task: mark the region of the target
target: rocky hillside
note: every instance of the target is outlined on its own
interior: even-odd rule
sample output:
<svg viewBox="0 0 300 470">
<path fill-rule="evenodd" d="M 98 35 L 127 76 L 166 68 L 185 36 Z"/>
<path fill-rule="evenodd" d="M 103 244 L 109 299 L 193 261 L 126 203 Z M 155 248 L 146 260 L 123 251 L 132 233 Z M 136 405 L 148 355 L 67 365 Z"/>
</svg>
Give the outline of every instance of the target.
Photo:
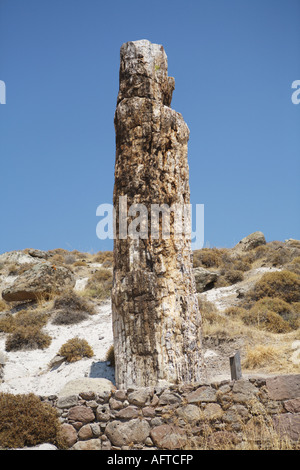
<svg viewBox="0 0 300 470">
<path fill-rule="evenodd" d="M 31 392 L 41 395 L 57 394 L 69 381 L 87 377 L 104 377 L 114 382 L 110 296 L 112 277 L 112 252 L 101 252 L 94 254 L 58 249 L 45 252 L 33 249 L 10 252 L 0 255 L 0 392 L 21 393 Z M 242 240 L 232 249 L 205 248 L 194 252 L 194 270 L 200 308 L 203 319 L 203 343 L 207 382 L 230 378 L 229 357 L 238 350 L 241 354 L 243 375 L 259 375 L 300 372 L 300 242 L 292 239 L 282 242 L 274 241 L 266 243 L 264 235 L 260 232 L 255 232 Z"/>
</svg>

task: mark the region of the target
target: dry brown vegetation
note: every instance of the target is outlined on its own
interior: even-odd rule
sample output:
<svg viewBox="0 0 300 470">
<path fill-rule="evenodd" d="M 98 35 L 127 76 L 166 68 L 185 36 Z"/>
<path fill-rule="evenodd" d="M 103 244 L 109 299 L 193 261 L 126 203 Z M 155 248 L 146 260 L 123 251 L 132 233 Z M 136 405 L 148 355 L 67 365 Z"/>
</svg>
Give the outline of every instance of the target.
<svg viewBox="0 0 300 470">
<path fill-rule="evenodd" d="M 113 274 L 111 269 L 101 268 L 91 275 L 87 283 L 86 288 L 83 294 L 84 296 L 100 300 L 104 300 L 109 298 L 111 293 L 112 285 Z"/>
<path fill-rule="evenodd" d="M 6 351 L 11 351 L 31 349 L 45 349 L 50 345 L 51 341 L 51 337 L 43 332 L 39 327 L 25 326 L 20 326 L 15 329 L 6 339 L 5 348 Z"/>
<path fill-rule="evenodd" d="M 293 349 L 293 344 L 300 339 L 300 276 L 298 272 L 300 244 L 295 242 L 292 246 L 279 242 L 270 242 L 246 253 L 231 255 L 230 250 L 206 249 L 201 253 L 197 253 L 196 262 L 203 266 L 216 271 L 221 275 L 216 288 L 228 285 L 228 276 L 226 280 L 226 264 L 232 271 L 240 271 L 241 263 L 245 263 L 246 270 L 241 271 L 247 275 L 242 286 L 247 286 L 247 279 L 251 277 L 251 270 L 255 270 L 261 267 L 270 267 L 278 270 L 273 272 L 252 276 L 255 282 L 249 282 L 249 287 L 237 302 L 233 303 L 227 308 L 219 311 L 215 304 L 204 300 L 199 294 L 199 304 L 203 319 L 203 336 L 207 344 L 219 344 L 220 355 L 226 350 L 224 345 L 231 344 L 233 349 L 240 349 L 242 357 L 242 364 L 244 372 L 281 373 L 300 373 L 300 360 L 292 361 Z"/>
<path fill-rule="evenodd" d="M 106 251 L 102 252 L 98 252 L 95 256 L 94 254 L 93 261 L 95 263 L 101 263 L 103 267 L 107 268 L 113 266 L 113 252 L 111 251 Z"/>
<path fill-rule="evenodd" d="M 33 394 L 23 395 L 16 395 L 5 393 L 0 393 L 0 446 L 4 448 L 22 448 L 28 446 L 33 446 L 47 442 L 58 446 L 63 449 L 65 446 L 60 434 L 60 425 L 56 410 L 48 404 L 42 402 L 38 397 Z"/>
<path fill-rule="evenodd" d="M 75 362 L 85 357 L 92 357 L 94 353 L 91 347 L 85 339 L 77 338 L 72 338 L 62 345 L 58 353 L 60 355 L 66 358 L 67 362 Z"/>
<path fill-rule="evenodd" d="M 293 352 L 292 345 L 295 341 L 300 341 L 300 242 L 293 243 L 272 242 L 245 253 L 234 253 L 229 249 L 207 248 L 194 252 L 194 267 L 201 266 L 219 273 L 219 277 L 215 288 L 226 286 L 234 286 L 242 281 L 246 283 L 253 270 L 263 267 L 271 267 L 279 270 L 277 271 L 255 276 L 244 296 L 224 310 L 219 310 L 213 302 L 206 301 L 199 295 L 199 305 L 203 320 L 203 332 L 204 344 L 211 346 L 222 356 L 228 354 L 229 349 L 241 351 L 243 373 L 300 373 L 300 353 L 299 361 L 291 362 Z M 82 321 L 95 313 L 94 306 L 111 297 L 113 252 L 101 252 L 94 254 L 57 250 L 49 252 L 51 262 L 69 266 L 73 271 L 89 277 L 85 290 L 81 293 L 67 292 L 62 295 L 44 299 L 19 311 L 10 311 L 11 307 L 7 302 L 0 300 L 0 332 L 6 335 L 6 351 L 35 348 L 47 348 L 52 339 L 42 331 L 49 319 L 59 325 L 66 325 Z M 249 434 L 247 449 L 290 449 L 296 447 L 277 436 L 270 423 L 264 420 L 244 430 Z M 70 362 L 93 356 L 93 350 L 86 340 L 74 338 L 63 345 L 58 353 L 63 356 Z M 207 422 L 207 436 L 204 436 L 200 449 L 226 449 L 235 448 L 236 444 L 232 435 L 221 434 L 212 438 Z M 39 442 L 45 442 L 45 436 L 24 437 L 19 429 L 15 434 L 9 435 L 6 428 L 7 439 L 3 440 L 4 430 L 0 423 L 0 445 L 11 446 L 33 445 Z M 20 266 L 10 264 L 8 272 L 17 276 L 28 269 L 27 265 Z M 112 346 L 107 352 L 106 359 L 114 367 L 114 351 Z M 58 442 L 55 429 L 48 441 Z M 11 399 L 0 395 L 0 410 L 2 401 Z M 16 406 L 9 401 L 12 411 Z M 1 272 L 8 267 L 0 266 Z M 101 263 L 101 268 L 93 263 Z M 20 421 L 23 427 L 26 421 Z M 257 439 L 257 432 L 261 437 Z"/>
<path fill-rule="evenodd" d="M 94 314 L 95 310 L 94 306 L 87 300 L 78 295 L 74 292 L 65 292 L 54 300 L 54 304 L 53 305 L 54 309 L 61 310 L 61 309 L 74 310 L 83 311 L 90 314 Z"/>
<path fill-rule="evenodd" d="M 109 361 L 111 367 L 115 367 L 115 358 L 114 351 L 114 347 L 112 344 L 108 350 L 106 354 L 106 361 Z"/>
<path fill-rule="evenodd" d="M 9 309 L 9 305 L 3 300 L 0 299 L 0 312 L 3 312 L 8 310 Z"/>
</svg>

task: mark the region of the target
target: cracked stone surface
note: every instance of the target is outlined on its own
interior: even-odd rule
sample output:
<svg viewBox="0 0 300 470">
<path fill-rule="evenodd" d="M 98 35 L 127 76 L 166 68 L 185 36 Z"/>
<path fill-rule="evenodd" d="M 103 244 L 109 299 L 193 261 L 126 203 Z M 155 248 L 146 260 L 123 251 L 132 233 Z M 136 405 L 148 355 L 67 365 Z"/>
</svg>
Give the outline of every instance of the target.
<svg viewBox="0 0 300 470">
<path fill-rule="evenodd" d="M 166 237 L 161 233 L 151 233 L 151 204 L 173 208 L 190 204 L 189 173 L 187 154 L 188 149 L 189 129 L 181 114 L 170 108 L 175 79 L 168 76 L 168 66 L 167 57 L 163 47 L 145 40 L 123 43 L 120 53 L 120 82 L 114 121 L 116 134 L 115 182 L 113 199 L 116 212 L 116 224 L 114 246 L 114 279 L 112 293 L 112 308 L 116 371 L 116 384 L 118 388 L 149 386 L 164 381 L 171 383 L 198 382 L 203 378 L 203 359 L 201 339 L 201 317 L 199 312 L 192 266 L 191 236 L 178 236 L 177 227 L 183 218 L 170 213 L 170 236 Z M 123 236 L 123 217 L 120 212 L 120 199 L 122 195 L 128 214 L 127 225 L 140 223 L 140 237 L 134 239 L 129 236 Z M 139 216 L 142 212 L 130 212 L 133 204 L 141 204 L 147 208 L 148 218 L 145 224 Z"/>
</svg>

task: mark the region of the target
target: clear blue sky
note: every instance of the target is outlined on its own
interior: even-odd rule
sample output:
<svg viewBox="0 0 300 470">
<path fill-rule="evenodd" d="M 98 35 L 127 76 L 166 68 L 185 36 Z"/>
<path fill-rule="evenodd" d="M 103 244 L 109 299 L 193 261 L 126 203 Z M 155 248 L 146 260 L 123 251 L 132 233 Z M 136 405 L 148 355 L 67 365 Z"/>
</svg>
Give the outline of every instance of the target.
<svg viewBox="0 0 300 470">
<path fill-rule="evenodd" d="M 96 235 L 96 209 L 99 204 L 111 203 L 114 179 L 115 139 L 113 120 L 118 89 L 119 51 L 122 44 L 132 40 L 145 39 L 164 45 L 169 61 L 169 75 L 175 77 L 176 86 L 171 107 L 182 114 L 190 129 L 189 154 L 191 203 L 205 205 L 205 245 L 228 248 L 253 231 L 262 230 L 268 241 L 300 238 L 299 209 L 300 105 L 291 103 L 292 81 L 300 79 L 300 0 L 165 0 L 146 2 L 139 1 L 63 0 L 0 0 L 0 79 L 6 83 L 6 105 L 0 105 L 0 156 L 1 160 L 0 201 L 0 253 L 31 247 L 47 250 L 57 248 L 95 252 L 112 248 L 112 241 L 100 241 Z"/>
</svg>

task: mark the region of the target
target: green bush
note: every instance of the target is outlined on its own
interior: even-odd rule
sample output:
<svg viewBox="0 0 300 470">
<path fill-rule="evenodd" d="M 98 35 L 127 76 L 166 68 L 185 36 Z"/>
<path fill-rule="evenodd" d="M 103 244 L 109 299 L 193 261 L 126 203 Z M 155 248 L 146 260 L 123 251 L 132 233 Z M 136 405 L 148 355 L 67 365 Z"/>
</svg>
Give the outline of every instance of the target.
<svg viewBox="0 0 300 470">
<path fill-rule="evenodd" d="M 60 425 L 56 410 L 48 404 L 42 402 L 38 397 L 33 394 L 23 395 L 16 395 L 4 393 L 0 393 L 0 446 L 4 448 L 20 448 L 33 446 L 44 443 L 51 443 L 58 446 L 64 446 L 59 436 L 60 432 Z"/>
</svg>

